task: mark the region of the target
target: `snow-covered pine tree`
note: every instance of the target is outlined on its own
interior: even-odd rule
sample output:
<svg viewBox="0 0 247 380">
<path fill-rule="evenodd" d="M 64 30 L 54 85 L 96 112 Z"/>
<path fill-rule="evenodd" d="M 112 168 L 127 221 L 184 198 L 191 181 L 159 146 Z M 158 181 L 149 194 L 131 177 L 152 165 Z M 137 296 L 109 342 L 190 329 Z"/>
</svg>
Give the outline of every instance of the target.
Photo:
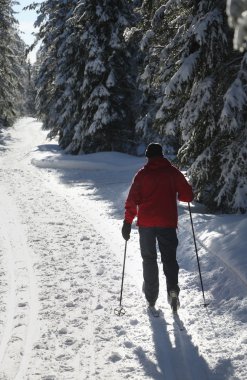
<svg viewBox="0 0 247 380">
<path fill-rule="evenodd" d="M 180 146 L 179 157 L 181 164 L 188 166 L 193 186 L 198 198 L 212 208 L 227 211 L 246 210 L 246 170 L 243 164 L 246 153 L 246 147 L 243 138 L 246 134 L 246 109 L 245 60 L 240 69 L 241 55 L 232 51 L 232 36 L 228 28 L 225 10 L 225 2 L 211 1 L 182 1 L 170 0 L 159 2 L 159 6 L 154 14 L 151 27 L 143 37 L 143 46 L 149 49 L 148 62 L 142 78 L 147 85 L 148 91 L 155 95 L 153 104 L 150 105 L 149 115 L 151 114 L 152 126 L 165 146 L 174 141 L 168 137 L 174 133 Z M 158 32 L 163 29 L 163 36 Z"/>
<path fill-rule="evenodd" d="M 78 2 L 75 1 L 71 10 L 67 15 L 66 21 L 64 26 L 63 37 L 57 52 L 57 65 L 54 83 L 56 88 L 59 88 L 59 90 L 55 106 L 58 111 L 58 116 L 55 124 L 49 134 L 50 137 L 56 136 L 59 130 L 59 144 L 64 150 L 70 144 L 74 135 L 74 126 L 77 124 L 81 117 L 81 81 L 82 81 L 85 64 L 85 54 L 84 45 L 80 43 L 80 38 L 81 30 L 76 28 L 73 21 L 76 8 Z"/>
<path fill-rule="evenodd" d="M 62 76 L 59 80 L 59 53 L 67 37 L 66 32 L 66 22 L 74 7 L 75 1 L 71 0 L 64 2 L 57 0 L 48 0 L 41 3 L 37 9 L 38 17 L 34 25 L 40 28 L 36 38 L 42 41 L 38 54 L 37 65 L 39 69 L 36 82 L 37 90 L 37 105 L 36 103 L 37 112 L 43 123 L 43 129 L 51 130 L 52 136 L 61 134 L 62 129 L 66 127 L 61 121 L 63 106 L 61 99 L 65 91 L 66 82 Z"/>
<path fill-rule="evenodd" d="M 26 60 L 27 52 L 27 46 L 24 41 L 20 38 L 18 29 L 16 35 L 15 33 L 15 38 L 12 51 L 13 53 L 13 72 L 16 74 L 15 79 L 16 79 L 15 86 L 16 90 L 15 103 L 16 117 L 25 116 L 26 114 L 26 94 L 27 84 L 26 79 L 28 76 L 28 64 Z"/>
<path fill-rule="evenodd" d="M 247 121 L 247 53 L 245 53 L 236 77 L 224 96 L 224 102 L 218 125 L 218 132 L 213 144 L 215 148 L 215 158 L 219 160 L 219 177 L 215 177 L 217 180 L 215 188 L 215 197 L 213 200 L 220 209 L 237 212 L 246 212 L 247 208 Z"/>
<path fill-rule="evenodd" d="M 130 11 L 132 7 L 128 1 L 79 1 L 56 2 L 48 0 L 41 5 L 36 25 L 41 27 L 39 37 L 43 40 L 40 53 L 41 59 L 40 73 L 38 79 L 38 107 L 39 113 L 44 123 L 44 129 L 50 129 L 49 137 L 59 136 L 59 140 L 61 147 L 74 154 L 109 149 L 126 150 L 130 144 L 132 129 L 131 113 L 129 109 L 132 85 L 130 76 L 128 72 L 128 54 L 123 35 L 124 30 L 133 17 Z"/>
<path fill-rule="evenodd" d="M 179 152 L 181 162 L 190 165 L 189 173 L 198 199 L 202 201 L 214 210 L 218 209 L 229 212 L 243 211 L 247 209 L 247 174 L 245 162 L 246 158 L 246 110 L 247 101 L 246 82 L 246 64 L 244 60 L 241 66 L 241 55 L 232 52 L 232 36 L 229 32 L 225 12 L 225 4 L 214 2 L 201 1 L 196 8 L 196 12 L 188 31 L 198 44 L 196 52 L 199 56 L 200 66 L 196 65 L 193 77 L 192 86 L 186 89 L 190 96 L 183 108 L 180 124 L 183 145 Z M 168 91 L 176 85 L 176 80 L 180 81 L 182 65 L 169 83 Z"/>
<path fill-rule="evenodd" d="M 31 116 L 34 117 L 36 116 L 35 101 L 37 92 L 36 89 L 35 85 L 36 75 L 36 65 L 34 62 L 33 66 L 29 60 L 25 65 L 25 72 L 26 72 L 24 84 L 24 90 L 25 88 L 24 97 L 25 101 L 24 102 L 24 111 L 25 115 Z"/>
<path fill-rule="evenodd" d="M 161 28 L 154 28 L 152 24 L 152 20 L 157 9 L 162 1 L 154 1 L 144 0 L 142 3 L 140 8 L 138 8 L 139 20 L 138 26 L 131 29 L 130 33 L 132 46 L 134 45 L 132 56 L 137 56 L 135 65 L 137 72 L 137 92 L 137 103 L 135 107 L 137 111 L 135 115 L 135 132 L 138 139 L 146 144 L 153 140 L 159 141 L 159 137 L 154 127 L 155 114 L 156 114 L 158 107 L 157 102 L 161 95 L 161 85 L 157 80 L 160 65 L 159 58 L 160 50 L 165 33 L 162 23 L 160 24 Z"/>
<path fill-rule="evenodd" d="M 68 148 L 71 144 L 75 131 L 75 127 L 82 118 L 82 105 L 83 99 L 82 86 L 84 78 L 85 62 L 87 55 L 86 47 L 83 40 L 82 36 L 84 32 L 83 26 L 78 21 L 78 17 L 84 13 L 84 9 L 85 3 L 76 0 L 72 3 L 64 21 L 63 33 L 60 37 L 60 44 L 56 56 L 56 71 L 54 77 L 54 88 L 59 89 L 58 94 L 54 102 L 54 106 L 56 110 L 57 117 L 48 136 L 52 138 L 59 134 L 59 143 L 63 150 L 67 148 L 67 152 L 78 153 Z"/>
<path fill-rule="evenodd" d="M 170 154 L 178 149 L 178 140 L 179 130 L 177 120 L 177 112 L 183 100 L 181 96 L 176 99 L 171 99 L 166 103 L 166 84 L 176 71 L 177 63 L 176 61 L 184 47 L 185 40 L 184 33 L 189 24 L 193 6 L 192 1 L 184 1 L 182 2 L 174 0 L 166 1 L 160 0 L 152 1 L 144 0 L 142 6 L 141 11 L 143 36 L 140 44 L 140 48 L 143 52 L 145 57 L 143 63 L 142 74 L 138 77 L 139 89 L 142 93 L 141 102 L 141 110 L 139 118 L 136 122 L 136 131 L 146 143 L 155 139 L 163 144 L 165 153 Z"/>
<path fill-rule="evenodd" d="M 84 48 L 85 66 L 80 78 L 80 110 L 77 106 L 78 118 L 77 123 L 74 127 L 75 131 L 72 141 L 67 148 L 67 152 L 78 153 L 86 153 L 105 150 L 127 151 L 132 144 L 133 124 L 130 106 L 133 86 L 129 72 L 129 59 L 127 47 L 124 38 L 124 31 L 130 24 L 133 17 L 131 13 L 132 7 L 129 1 L 123 0 L 88 0 L 79 1 L 73 16 L 73 22 L 76 28 L 80 30 L 80 43 Z"/>
<path fill-rule="evenodd" d="M 13 2 L 8 0 L 0 0 L 0 80 L 0 126 L 8 126 L 12 125 L 15 119 L 21 111 L 22 107 L 23 108 L 21 94 L 23 90 L 23 83 L 24 73 L 23 66 L 25 59 L 25 45 L 18 35 L 17 22 L 14 17 Z"/>
</svg>

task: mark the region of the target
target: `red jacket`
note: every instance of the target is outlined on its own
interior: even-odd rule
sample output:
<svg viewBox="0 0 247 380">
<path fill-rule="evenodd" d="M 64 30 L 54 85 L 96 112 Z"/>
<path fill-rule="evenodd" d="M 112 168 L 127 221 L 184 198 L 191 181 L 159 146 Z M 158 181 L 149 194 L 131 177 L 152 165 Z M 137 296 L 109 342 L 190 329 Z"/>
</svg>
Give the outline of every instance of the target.
<svg viewBox="0 0 247 380">
<path fill-rule="evenodd" d="M 169 227 L 176 228 L 178 219 L 177 208 L 177 199 L 181 201 L 190 202 L 193 200 L 193 194 L 192 189 L 182 173 L 177 169 L 164 157 L 155 157 L 150 159 L 144 167 L 139 170 L 135 176 L 128 195 L 125 205 L 125 219 L 128 223 L 132 223 L 133 219 L 137 216 L 137 225 L 144 227 Z"/>
</svg>

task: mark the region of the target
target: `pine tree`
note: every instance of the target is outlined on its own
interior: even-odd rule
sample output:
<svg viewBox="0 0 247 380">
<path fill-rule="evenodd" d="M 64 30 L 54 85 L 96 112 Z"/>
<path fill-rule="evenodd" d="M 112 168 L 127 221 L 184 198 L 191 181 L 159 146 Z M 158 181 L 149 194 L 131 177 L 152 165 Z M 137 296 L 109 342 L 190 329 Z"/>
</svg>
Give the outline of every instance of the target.
<svg viewBox="0 0 247 380">
<path fill-rule="evenodd" d="M 59 81 L 58 68 L 58 58 L 67 36 L 64 32 L 66 29 L 66 22 L 73 7 L 74 3 L 73 1 L 62 2 L 58 0 L 54 1 L 48 0 L 40 4 L 37 10 L 38 16 L 35 26 L 40 28 L 36 38 L 42 41 L 41 47 L 38 53 L 38 64 L 39 70 L 36 81 L 37 93 L 37 102 L 36 106 L 38 115 L 43 122 L 43 129 L 52 130 L 51 137 L 61 133 L 61 129 L 67 126 L 59 123 L 62 107 L 59 102 L 61 96 L 65 90 L 65 83 L 62 77 Z"/>
<path fill-rule="evenodd" d="M 25 45 L 18 35 L 17 26 L 17 22 L 14 17 L 13 6 L 12 1 L 4 0 L 0 0 L 0 80 L 0 126 L 11 126 L 18 115 L 22 107 L 21 92 L 22 94 L 23 88 L 22 84 L 24 74 L 23 67 L 23 63 L 25 59 Z"/>
<path fill-rule="evenodd" d="M 66 3 L 46 1 L 40 8 L 40 16 L 36 24 L 42 27 L 39 35 L 42 40 L 42 60 L 38 82 L 38 109 L 44 123 L 44 128 L 51 130 L 49 136 L 59 135 L 59 140 L 61 147 L 74 154 L 113 149 L 126 151 L 131 144 L 132 128 L 131 112 L 129 112 L 129 102 L 132 86 L 131 79 L 128 73 L 128 54 L 123 34 L 132 17 L 129 3 L 125 1 L 106 1 L 71 1 Z"/>
<path fill-rule="evenodd" d="M 29 116 L 34 117 L 36 116 L 35 101 L 37 92 L 36 91 L 35 83 L 36 77 L 36 65 L 34 62 L 33 66 L 29 60 L 25 65 L 25 74 L 26 72 L 24 83 L 24 110 L 24 114 Z"/>
<path fill-rule="evenodd" d="M 155 140 L 162 143 L 166 154 L 174 153 L 178 148 L 178 137 L 179 131 L 177 117 L 177 111 L 182 103 L 182 97 L 166 99 L 166 84 L 176 71 L 177 66 L 176 62 L 186 42 L 184 31 L 188 26 L 192 8 L 191 1 L 176 2 L 176 0 L 172 0 L 165 2 L 161 0 L 151 1 L 145 0 L 142 5 L 141 12 L 142 18 L 141 27 L 143 34 L 140 44 L 140 48 L 144 55 L 142 71 L 138 78 L 139 90 L 142 94 L 140 98 L 140 113 L 139 118 L 136 122 L 136 131 L 146 143 Z"/>
<path fill-rule="evenodd" d="M 218 132 L 213 143 L 216 152 L 215 157 L 218 161 L 219 165 L 219 170 L 216 185 L 214 202 L 217 201 L 217 207 L 224 210 L 236 212 L 246 212 L 247 208 L 247 168 L 246 164 L 247 160 L 247 127 L 246 123 L 247 113 L 247 53 L 245 53 L 239 70 L 235 79 L 228 89 L 224 97 L 224 103 L 218 124 Z"/>
<path fill-rule="evenodd" d="M 103 150 L 112 150 L 127 151 L 131 144 L 132 132 L 132 120 L 129 106 L 132 86 L 129 72 L 129 60 L 126 51 L 127 47 L 123 36 L 125 28 L 129 25 L 131 17 L 128 1 L 100 0 L 79 2 L 74 14 L 75 27 L 81 29 L 80 40 L 84 47 L 85 65 L 80 89 L 81 95 L 80 118 L 75 126 L 75 133 L 72 141 L 67 150 L 74 153 L 80 152 L 93 152 Z"/>
<path fill-rule="evenodd" d="M 190 96 L 183 109 L 180 126 L 182 134 L 182 146 L 179 152 L 180 161 L 190 165 L 189 173 L 198 198 L 214 210 L 219 209 L 223 211 L 242 211 L 247 209 L 247 194 L 246 171 L 244 163 L 246 155 L 246 144 L 241 139 L 246 136 L 245 120 L 246 116 L 246 64 L 242 62 L 242 67 L 238 66 L 241 59 L 240 55 L 232 51 L 231 46 L 232 36 L 229 32 L 226 21 L 224 3 L 221 7 L 213 2 L 205 2 L 201 1 L 192 24 L 192 32 L 199 44 L 197 51 L 201 60 L 201 71 L 198 67 L 195 74 L 200 73 L 199 78 L 194 74 Z"/>
<path fill-rule="evenodd" d="M 136 52 L 137 58 L 135 66 L 138 71 L 136 80 L 137 84 L 137 96 L 138 102 L 136 106 L 137 111 L 135 119 L 135 132 L 137 137 L 146 144 L 153 140 L 160 141 L 160 138 L 157 131 L 154 127 L 155 115 L 158 109 L 158 100 L 161 95 L 161 84 L 157 81 L 160 63 L 159 58 L 160 48 L 165 35 L 165 31 L 161 23 L 158 28 L 153 25 L 152 21 L 157 9 L 159 8 L 161 1 L 152 1 L 144 0 L 138 11 L 139 15 L 139 23 L 138 28 L 133 28 L 132 34 L 133 34 L 132 40 L 134 41 L 134 51 Z"/>
<path fill-rule="evenodd" d="M 244 60 L 240 69 L 241 55 L 232 51 L 232 37 L 227 24 L 224 2 L 210 1 L 182 1 L 171 0 L 154 4 L 159 7 L 154 11 L 150 29 L 145 34 L 142 43 L 146 50 L 148 49 L 147 62 L 142 78 L 146 91 L 152 96 L 148 111 L 152 132 L 148 128 L 147 137 L 155 135 L 164 143 L 167 152 L 170 152 L 169 145 L 176 149 L 180 147 L 178 156 L 182 165 L 187 165 L 197 198 L 205 203 L 212 209 L 220 209 L 226 211 L 246 210 L 246 170 L 243 163 L 246 156 L 246 148 L 243 138 L 247 135 L 244 121 L 246 117 L 246 83 L 245 75 L 246 65 Z M 241 146 L 239 138 L 243 140 Z"/>
</svg>

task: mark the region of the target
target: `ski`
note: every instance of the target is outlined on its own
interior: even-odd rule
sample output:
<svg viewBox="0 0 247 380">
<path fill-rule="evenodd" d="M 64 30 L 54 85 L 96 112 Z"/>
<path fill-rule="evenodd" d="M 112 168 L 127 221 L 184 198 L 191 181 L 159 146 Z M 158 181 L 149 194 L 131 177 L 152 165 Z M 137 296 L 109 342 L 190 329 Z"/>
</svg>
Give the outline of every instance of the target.
<svg viewBox="0 0 247 380">
<path fill-rule="evenodd" d="M 178 327 L 180 331 L 184 331 L 185 329 L 182 321 L 181 321 L 177 312 L 173 312 L 172 315 L 173 313 L 173 317 L 174 321 Z"/>
</svg>

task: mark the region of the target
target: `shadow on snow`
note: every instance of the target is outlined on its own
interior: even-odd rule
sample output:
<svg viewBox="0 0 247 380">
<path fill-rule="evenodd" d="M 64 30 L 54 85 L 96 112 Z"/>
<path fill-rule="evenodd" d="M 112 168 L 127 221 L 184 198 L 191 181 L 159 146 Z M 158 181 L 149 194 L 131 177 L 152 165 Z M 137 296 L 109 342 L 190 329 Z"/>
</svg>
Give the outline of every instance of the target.
<svg viewBox="0 0 247 380">
<path fill-rule="evenodd" d="M 155 362 L 148 358 L 142 347 L 136 348 L 135 352 L 139 360 L 147 375 L 148 376 L 155 380 L 181 380 L 229 380 L 233 372 L 233 367 L 230 359 L 219 361 L 215 369 L 210 369 L 206 361 L 196 348 L 186 330 L 180 331 L 174 319 L 172 330 L 174 334 L 174 341 L 170 338 L 171 332 L 168 332 L 168 324 L 161 314 L 160 318 L 156 318 L 150 316 L 150 323 L 153 333 L 153 340 L 155 348 L 155 354 L 156 360 Z"/>
</svg>

